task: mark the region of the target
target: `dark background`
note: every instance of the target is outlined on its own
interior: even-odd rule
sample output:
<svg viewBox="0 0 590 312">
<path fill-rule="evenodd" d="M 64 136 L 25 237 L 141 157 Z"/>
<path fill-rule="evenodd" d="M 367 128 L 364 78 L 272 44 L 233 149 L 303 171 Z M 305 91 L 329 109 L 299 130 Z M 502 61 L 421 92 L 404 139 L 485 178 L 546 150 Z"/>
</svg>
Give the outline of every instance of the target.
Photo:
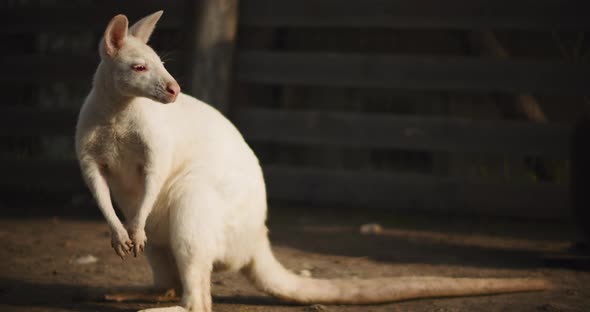
<svg viewBox="0 0 590 312">
<path fill-rule="evenodd" d="M 0 2 L 1 71 L 0 146 L 2 178 L 0 200 L 4 214 L 26 216 L 99 216 L 79 176 L 73 149 L 74 126 L 78 110 L 91 86 L 91 76 L 98 61 L 97 46 L 105 26 L 116 13 L 125 13 L 131 21 L 162 8 L 165 12 L 151 41 L 185 91 L 210 102 L 235 122 L 263 162 L 271 202 L 323 208 L 449 215 L 505 216 L 529 219 L 572 221 L 571 184 L 573 170 L 571 158 L 584 153 L 587 129 L 579 131 L 579 147 L 573 148 L 574 129 L 588 113 L 589 41 L 588 3 L 584 1 L 444 1 L 286 1 L 240 1 L 220 1 L 213 19 L 221 25 L 237 24 L 235 35 L 216 38 L 215 27 L 200 26 L 208 1 L 22 1 Z M 210 44 L 195 51 L 199 36 L 211 36 Z M 206 76 L 222 82 L 212 87 Z M 585 163 L 583 155 L 577 157 L 577 164 Z"/>
<path fill-rule="evenodd" d="M 318 278 L 363 278 L 416 275 L 490 277 L 538 277 L 547 279 L 555 286 L 546 292 L 448 299 L 429 299 L 371 306 L 329 306 L 328 311 L 586 311 L 590 304 L 588 240 L 588 207 L 590 80 L 590 3 L 586 0 L 241 0 L 122 0 L 0 0 L 0 311 L 132 311 L 155 306 L 152 302 L 105 303 L 104 294 L 126 287 L 150 284 L 151 274 L 144 256 L 121 261 L 109 246 L 109 230 L 82 181 L 73 150 L 77 113 L 90 89 L 92 75 L 98 63 L 98 43 L 109 20 L 116 14 L 127 14 L 131 23 L 162 8 L 165 12 L 150 42 L 184 91 L 215 106 L 237 125 L 262 162 L 270 203 L 268 227 L 275 254 L 287 268 L 299 274 L 303 269 Z M 214 275 L 212 286 L 216 311 L 318 311 L 326 308 L 289 305 L 263 295 L 237 274 Z M 366 236 L 358 228 L 370 222 L 380 223 L 382 230 Z M 95 262 L 82 263 L 90 254 Z"/>
</svg>

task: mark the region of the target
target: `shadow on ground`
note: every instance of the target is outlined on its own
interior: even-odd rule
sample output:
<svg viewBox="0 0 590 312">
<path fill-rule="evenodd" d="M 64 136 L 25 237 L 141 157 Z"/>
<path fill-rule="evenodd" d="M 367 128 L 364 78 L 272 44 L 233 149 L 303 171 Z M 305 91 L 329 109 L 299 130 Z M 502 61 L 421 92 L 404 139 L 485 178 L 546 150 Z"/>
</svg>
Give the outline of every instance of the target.
<svg viewBox="0 0 590 312">
<path fill-rule="evenodd" d="M 137 304 L 149 306 L 169 306 L 177 304 L 173 302 L 163 303 L 141 301 L 120 303 L 108 302 L 103 299 L 105 294 L 116 292 L 142 291 L 140 287 L 120 287 L 112 288 L 85 286 L 77 284 L 43 283 L 33 283 L 11 279 L 0 279 L 0 304 L 18 307 L 37 308 L 56 308 L 86 312 L 128 312 L 137 310 Z M 213 296 L 213 300 L 217 304 L 247 305 L 254 306 L 299 306 L 295 304 L 291 304 L 266 296 L 251 296 L 235 295 L 233 296 Z"/>
<path fill-rule="evenodd" d="M 561 265 L 559 263 L 547 261 L 547 255 L 565 251 L 571 244 L 575 234 L 567 221 L 549 222 L 542 220 L 525 220 L 479 217 L 423 215 L 418 216 L 366 214 L 342 211 L 329 213 L 290 209 L 277 212 L 272 210 L 269 224 L 271 240 L 274 246 L 285 246 L 316 253 L 353 257 L 366 257 L 375 261 L 403 264 L 414 264 L 470 266 L 486 268 L 530 269 Z M 383 231 L 375 235 L 362 235 L 359 231 L 360 224 L 370 220 L 377 220 L 384 225 Z M 570 263 L 560 263 L 571 269 L 588 270 L 590 266 L 587 262 L 571 267 Z"/>
<path fill-rule="evenodd" d="M 496 268 L 532 268 L 544 266 L 543 258 L 544 252 L 540 251 L 522 250 L 511 248 L 490 247 L 456 244 L 445 242 L 433 242 L 415 241 L 410 238 L 397 237 L 384 235 L 365 237 L 349 230 L 334 231 L 329 233 L 314 231 L 309 232 L 298 230 L 284 230 L 271 234 L 273 244 L 279 246 L 287 246 L 306 251 L 318 253 L 354 257 L 366 257 L 378 261 L 392 262 L 400 264 L 459 265 L 465 265 Z"/>
</svg>

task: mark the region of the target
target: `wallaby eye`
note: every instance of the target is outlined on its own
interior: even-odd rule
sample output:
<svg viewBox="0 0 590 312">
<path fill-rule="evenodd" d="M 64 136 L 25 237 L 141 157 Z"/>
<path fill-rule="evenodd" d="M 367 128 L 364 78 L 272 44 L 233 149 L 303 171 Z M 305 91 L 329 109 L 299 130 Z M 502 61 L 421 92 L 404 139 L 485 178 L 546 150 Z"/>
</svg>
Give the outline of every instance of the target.
<svg viewBox="0 0 590 312">
<path fill-rule="evenodd" d="M 147 71 L 147 66 L 145 65 L 137 64 L 132 66 L 132 69 L 138 72 L 142 72 Z"/>
</svg>

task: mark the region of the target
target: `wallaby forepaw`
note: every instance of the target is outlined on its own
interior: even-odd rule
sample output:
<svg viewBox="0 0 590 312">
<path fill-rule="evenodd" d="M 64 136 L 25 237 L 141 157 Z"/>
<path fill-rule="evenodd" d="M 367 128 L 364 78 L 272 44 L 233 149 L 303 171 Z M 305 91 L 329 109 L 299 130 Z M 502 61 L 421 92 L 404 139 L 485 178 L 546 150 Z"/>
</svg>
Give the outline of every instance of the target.
<svg viewBox="0 0 590 312">
<path fill-rule="evenodd" d="M 117 254 L 123 259 L 133 248 L 133 242 L 130 238 L 127 231 L 124 228 L 111 232 L 111 245 Z"/>
<path fill-rule="evenodd" d="M 147 243 L 147 237 L 145 231 L 142 229 L 133 229 L 131 230 L 130 231 L 130 235 L 133 247 L 133 251 L 135 258 L 140 253 L 144 251 L 146 243 Z"/>
</svg>

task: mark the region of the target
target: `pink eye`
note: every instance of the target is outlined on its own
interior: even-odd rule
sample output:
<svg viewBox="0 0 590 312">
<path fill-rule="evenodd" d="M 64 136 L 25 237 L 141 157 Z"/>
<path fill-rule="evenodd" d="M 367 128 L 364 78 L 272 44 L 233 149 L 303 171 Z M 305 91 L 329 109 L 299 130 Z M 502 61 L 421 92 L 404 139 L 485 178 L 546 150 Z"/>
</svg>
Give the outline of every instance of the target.
<svg viewBox="0 0 590 312">
<path fill-rule="evenodd" d="M 138 72 L 142 72 L 147 71 L 147 66 L 143 65 L 134 65 L 133 64 L 132 69 Z"/>
</svg>

